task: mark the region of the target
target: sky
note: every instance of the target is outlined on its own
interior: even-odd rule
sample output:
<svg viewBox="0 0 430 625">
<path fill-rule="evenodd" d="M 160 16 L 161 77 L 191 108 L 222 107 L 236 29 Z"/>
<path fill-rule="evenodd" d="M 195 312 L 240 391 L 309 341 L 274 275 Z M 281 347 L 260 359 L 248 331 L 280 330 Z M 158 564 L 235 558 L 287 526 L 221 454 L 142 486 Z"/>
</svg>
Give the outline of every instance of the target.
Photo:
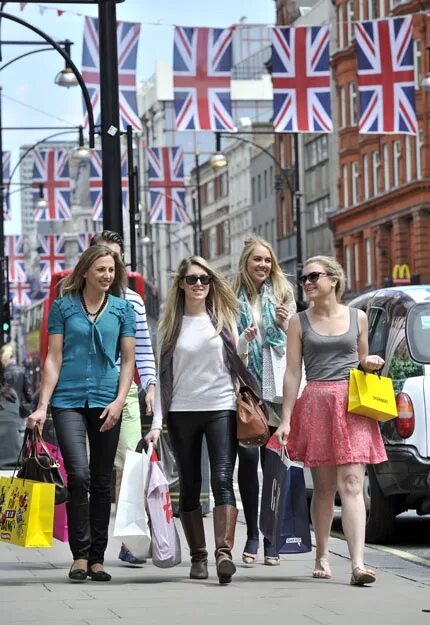
<svg viewBox="0 0 430 625">
<path fill-rule="evenodd" d="M 19 145 L 32 144 L 56 130 L 7 130 L 11 127 L 36 126 L 80 126 L 83 120 L 81 93 L 79 87 L 67 89 L 54 84 L 55 75 L 65 66 L 62 57 L 55 51 L 41 52 L 16 61 L 2 71 L 1 66 L 16 57 L 37 47 L 26 45 L 7 45 L 3 43 L 0 67 L 0 84 L 2 91 L 3 150 L 12 150 L 12 169 L 19 157 Z M 148 79 L 153 74 L 156 60 L 161 59 L 171 64 L 173 51 L 173 25 L 227 27 L 243 18 L 250 24 L 274 24 L 275 4 L 273 0 L 218 0 L 210 4 L 201 0 L 126 0 L 116 5 L 117 19 L 122 21 L 141 22 L 141 30 L 137 68 L 137 82 Z M 71 52 L 73 60 L 80 70 L 82 53 L 83 21 L 85 15 L 97 17 L 97 5 L 85 4 L 27 4 L 21 12 L 19 3 L 7 3 L 3 10 L 24 20 L 40 29 L 57 41 L 68 39 L 73 42 Z M 32 31 L 4 18 L 1 24 L 1 41 L 33 41 L 38 38 Z M 5 222 L 5 234 L 21 234 L 19 211 L 19 193 L 14 193 L 12 200 L 12 222 Z M 66 134 L 58 139 L 73 140 L 73 134 Z M 19 171 L 13 180 L 19 183 Z M 59 16 L 56 10 L 65 11 Z"/>
</svg>

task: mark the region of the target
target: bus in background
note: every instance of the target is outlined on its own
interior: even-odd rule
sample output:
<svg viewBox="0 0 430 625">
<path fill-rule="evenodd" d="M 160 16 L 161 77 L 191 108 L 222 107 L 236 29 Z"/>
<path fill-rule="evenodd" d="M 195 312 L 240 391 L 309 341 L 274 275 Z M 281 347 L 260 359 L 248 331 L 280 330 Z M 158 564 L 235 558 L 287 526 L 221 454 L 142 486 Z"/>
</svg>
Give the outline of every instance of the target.
<svg viewBox="0 0 430 625">
<path fill-rule="evenodd" d="M 39 388 L 41 372 L 41 351 L 42 329 L 42 323 L 46 298 L 44 298 L 27 307 L 22 308 L 20 312 L 20 319 L 22 331 L 23 343 L 20 347 L 20 353 L 24 355 L 23 362 L 30 380 L 33 394 Z"/>
</svg>

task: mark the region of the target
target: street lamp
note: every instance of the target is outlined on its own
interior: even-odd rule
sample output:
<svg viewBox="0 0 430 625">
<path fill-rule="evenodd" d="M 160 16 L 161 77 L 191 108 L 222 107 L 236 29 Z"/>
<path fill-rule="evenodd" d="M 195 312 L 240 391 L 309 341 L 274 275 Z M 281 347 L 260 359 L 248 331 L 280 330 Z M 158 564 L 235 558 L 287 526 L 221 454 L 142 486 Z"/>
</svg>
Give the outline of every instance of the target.
<svg viewBox="0 0 430 625">
<path fill-rule="evenodd" d="M 221 137 L 225 137 L 249 144 L 257 148 L 268 156 L 275 164 L 280 173 L 275 183 L 275 191 L 280 192 L 283 186 L 287 186 L 294 201 L 294 210 L 296 229 L 296 277 L 297 299 L 300 304 L 303 302 L 303 290 L 299 280 L 302 273 L 303 263 L 302 238 L 301 217 L 301 197 L 299 175 L 299 156 L 298 133 L 294 133 L 294 148 L 295 162 L 294 167 L 284 168 L 277 158 L 269 150 L 258 143 L 242 135 L 255 135 L 259 134 L 268 135 L 273 135 L 277 133 L 262 131 L 242 131 L 238 133 L 230 133 L 216 132 L 216 151 L 211 157 L 209 161 L 212 168 L 218 169 L 226 166 L 228 162 L 227 158 L 221 150 Z"/>
</svg>

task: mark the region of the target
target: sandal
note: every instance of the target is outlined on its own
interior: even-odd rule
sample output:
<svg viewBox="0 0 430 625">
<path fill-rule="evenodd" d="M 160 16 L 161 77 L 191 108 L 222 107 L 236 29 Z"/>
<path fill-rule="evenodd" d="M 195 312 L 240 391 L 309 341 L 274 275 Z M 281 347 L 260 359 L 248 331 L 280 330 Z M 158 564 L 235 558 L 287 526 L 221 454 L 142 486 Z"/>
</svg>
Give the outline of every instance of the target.
<svg viewBox="0 0 430 625">
<path fill-rule="evenodd" d="M 257 553 L 259 545 L 259 540 L 252 538 L 248 538 L 246 542 L 244 550 L 242 554 L 242 560 L 244 564 L 250 565 L 254 564 L 257 560 Z"/>
<path fill-rule="evenodd" d="M 374 583 L 376 579 L 376 575 L 374 571 L 365 567 L 357 566 L 352 571 L 350 583 L 352 585 L 363 586 L 366 584 Z"/>
<path fill-rule="evenodd" d="M 331 579 L 332 575 L 329 563 L 328 557 L 324 556 L 315 558 L 315 565 L 314 570 L 311 576 L 316 579 Z"/>
<path fill-rule="evenodd" d="M 280 557 L 278 556 L 264 556 L 264 565 L 271 566 L 279 566 L 280 564 Z"/>
</svg>

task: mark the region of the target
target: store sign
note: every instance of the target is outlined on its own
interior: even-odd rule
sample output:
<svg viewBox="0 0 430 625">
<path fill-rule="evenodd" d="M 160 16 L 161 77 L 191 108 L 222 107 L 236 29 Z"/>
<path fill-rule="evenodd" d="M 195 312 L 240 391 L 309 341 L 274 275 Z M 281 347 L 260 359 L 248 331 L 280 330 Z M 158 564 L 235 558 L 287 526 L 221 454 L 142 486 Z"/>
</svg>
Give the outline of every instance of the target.
<svg viewBox="0 0 430 625">
<path fill-rule="evenodd" d="M 392 281 L 394 285 L 407 285 L 411 284 L 411 274 L 410 269 L 408 264 L 397 264 L 393 266 L 392 275 Z"/>
</svg>

